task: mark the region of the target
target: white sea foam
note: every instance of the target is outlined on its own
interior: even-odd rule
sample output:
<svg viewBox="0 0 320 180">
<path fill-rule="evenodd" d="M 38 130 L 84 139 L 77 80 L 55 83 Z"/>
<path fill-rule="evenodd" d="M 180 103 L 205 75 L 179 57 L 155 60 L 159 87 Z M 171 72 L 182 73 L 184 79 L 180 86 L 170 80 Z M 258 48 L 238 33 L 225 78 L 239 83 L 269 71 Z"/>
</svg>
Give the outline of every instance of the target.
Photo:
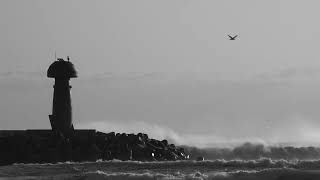
<svg viewBox="0 0 320 180">
<path fill-rule="evenodd" d="M 302 178 L 312 180 L 318 180 L 320 177 L 320 171 L 299 171 L 292 169 L 267 169 L 259 171 L 253 170 L 250 171 L 246 170 L 226 172 L 212 172 L 206 173 L 197 171 L 197 172 L 187 174 L 179 173 L 170 174 L 154 173 L 106 173 L 101 171 L 97 171 L 88 173 L 83 176 L 84 179 L 109 180 L 153 180 L 157 179 L 158 180 L 180 180 L 184 179 L 189 180 L 249 180 L 247 179 L 254 180 L 279 180 L 277 179 L 290 180 L 300 179 Z"/>
<path fill-rule="evenodd" d="M 0 170 L 5 168 L 30 167 L 41 167 L 39 166 L 48 167 L 53 166 L 57 167 L 61 166 L 66 167 L 71 167 L 80 165 L 87 166 L 97 166 L 95 165 L 104 166 L 137 166 L 135 167 L 144 166 L 153 167 L 155 168 L 164 166 L 171 167 L 175 167 L 177 166 L 182 167 L 186 166 L 190 167 L 195 166 L 199 166 L 215 168 L 227 167 L 242 168 L 293 168 L 299 169 L 302 168 L 306 168 L 310 169 L 311 168 L 320 169 L 320 160 L 285 160 L 283 159 L 279 160 L 275 160 L 268 158 L 262 158 L 255 160 L 242 160 L 238 159 L 234 160 L 226 160 L 222 159 L 212 160 L 197 161 L 193 160 L 169 161 L 158 161 L 160 162 L 154 161 L 150 162 L 134 161 L 127 161 L 113 160 L 109 161 L 87 162 L 60 162 L 56 164 L 47 163 L 43 164 L 38 164 L 32 163 L 28 164 L 18 163 L 13 165 L 0 167 Z"/>
<path fill-rule="evenodd" d="M 264 180 L 290 179 L 298 179 L 302 177 L 307 177 L 310 179 L 320 179 L 320 159 L 316 158 L 312 159 L 312 157 L 318 157 L 319 148 L 315 147 L 309 147 L 305 148 L 297 147 L 274 147 L 272 148 L 257 144 L 245 144 L 233 149 L 208 149 L 202 153 L 209 156 L 208 151 L 213 154 L 218 154 L 223 158 L 201 161 L 188 160 L 180 161 L 172 161 L 150 162 L 113 160 L 105 161 L 100 159 L 95 162 L 64 162 L 40 164 L 35 163 L 31 164 L 16 164 L 8 166 L 0 166 L 0 179 L 62 179 L 113 179 L 130 180 L 141 179 L 145 180 L 158 179 L 162 180 L 171 179 L 183 179 L 192 180 L 197 179 L 212 180 L 240 180 L 248 179 L 253 180 L 260 179 Z M 266 155 L 283 158 L 284 159 L 274 158 L 259 158 L 253 159 L 251 158 L 264 156 Z M 236 155 L 246 155 L 247 159 L 244 158 L 230 159 L 232 157 L 236 157 Z M 309 160 L 288 157 L 306 157 L 303 155 L 309 155 Z"/>
<path fill-rule="evenodd" d="M 0 167 L 0 178 L 11 179 L 76 179 L 119 180 L 117 179 L 126 180 L 151 180 L 155 179 L 164 180 L 170 179 L 205 180 L 236 180 L 248 179 L 253 180 L 259 179 L 266 180 L 276 180 L 280 178 L 287 179 L 298 179 L 304 177 L 311 179 L 320 179 L 320 160 L 297 161 L 262 159 L 256 160 L 210 160 L 198 162 L 199 161 L 151 162 L 125 161 L 110 161 L 88 162 L 81 163 L 71 162 L 52 164 L 19 164 L 8 166 L 4 166 Z"/>
</svg>

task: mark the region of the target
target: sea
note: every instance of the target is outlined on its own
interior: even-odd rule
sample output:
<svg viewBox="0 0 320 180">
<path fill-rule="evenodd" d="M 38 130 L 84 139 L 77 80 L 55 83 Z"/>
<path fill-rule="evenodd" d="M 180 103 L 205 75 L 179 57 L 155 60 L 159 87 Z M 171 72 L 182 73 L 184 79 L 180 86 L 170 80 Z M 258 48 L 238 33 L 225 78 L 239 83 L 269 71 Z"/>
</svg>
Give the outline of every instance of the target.
<svg viewBox="0 0 320 180">
<path fill-rule="evenodd" d="M 95 162 L 61 162 L 53 164 L 49 163 L 41 164 L 26 164 L 18 163 L 6 166 L 0 166 L 0 180 L 4 179 L 25 180 L 58 180 L 62 179 L 75 180 L 170 180 L 243 180 L 320 180 L 320 146 L 294 146 L 282 145 L 272 146 L 261 144 L 246 143 L 232 148 L 206 148 L 184 147 L 186 153 L 189 154 L 191 159 L 198 159 L 195 157 L 204 157 L 203 161 L 190 160 L 151 162 L 112 160 L 109 161 L 99 160 Z"/>
<path fill-rule="evenodd" d="M 203 179 L 214 180 L 293 180 L 297 179 L 316 180 L 320 179 L 320 160 L 274 160 L 265 158 L 254 160 L 211 160 L 197 161 L 189 160 L 179 161 L 157 162 L 122 161 L 118 160 L 90 162 L 64 162 L 53 164 L 16 164 L 0 167 L 0 179 L 21 179 L 36 180 L 40 179 L 47 180 L 63 179 L 80 180 L 128 180 L 157 180 L 176 179 L 199 180 Z"/>
</svg>

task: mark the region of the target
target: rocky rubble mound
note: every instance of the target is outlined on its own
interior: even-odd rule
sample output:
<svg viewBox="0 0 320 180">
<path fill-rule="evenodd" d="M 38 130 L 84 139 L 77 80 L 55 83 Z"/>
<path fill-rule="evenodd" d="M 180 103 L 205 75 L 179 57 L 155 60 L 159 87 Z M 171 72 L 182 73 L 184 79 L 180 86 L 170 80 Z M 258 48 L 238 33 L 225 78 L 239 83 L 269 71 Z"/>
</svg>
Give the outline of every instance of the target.
<svg viewBox="0 0 320 180">
<path fill-rule="evenodd" d="M 75 133 L 73 137 L 69 139 L 63 139 L 50 131 L 36 132 L 28 132 L 0 138 L 0 165 L 3 165 L 15 163 L 52 163 L 68 161 L 74 161 L 79 162 L 83 161 L 110 160 L 114 159 L 125 160 L 148 161 L 164 161 L 185 160 L 190 157 L 185 153 L 183 148 L 176 147 L 174 144 L 168 144 L 167 140 L 163 140 L 161 141 L 149 138 L 147 134 L 140 133 L 136 134 L 103 133 L 94 131 L 86 133 Z"/>
<path fill-rule="evenodd" d="M 138 133 L 137 135 L 133 134 L 124 134 L 126 133 L 120 134 L 111 133 L 105 134 L 106 133 L 97 132 L 96 139 L 96 145 L 102 152 L 101 159 L 109 160 L 113 159 L 126 160 L 153 161 L 179 160 L 189 159 L 185 153 L 183 148 L 179 148 L 172 144 L 168 144 L 168 140 L 163 140 L 161 141 L 153 139 L 149 139 L 147 134 Z"/>
</svg>

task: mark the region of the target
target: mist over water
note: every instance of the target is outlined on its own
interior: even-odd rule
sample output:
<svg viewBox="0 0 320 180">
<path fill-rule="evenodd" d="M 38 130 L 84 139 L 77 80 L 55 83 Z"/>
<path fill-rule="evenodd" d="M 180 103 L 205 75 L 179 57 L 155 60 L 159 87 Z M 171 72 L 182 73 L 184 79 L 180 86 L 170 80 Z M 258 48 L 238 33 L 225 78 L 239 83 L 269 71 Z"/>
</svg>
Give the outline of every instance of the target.
<svg viewBox="0 0 320 180">
<path fill-rule="evenodd" d="M 320 159 L 320 147 L 318 143 L 309 141 L 309 142 L 297 141 L 304 138 L 298 137 L 296 142 L 278 142 L 274 141 L 274 142 L 257 138 L 233 138 L 217 137 L 210 135 L 206 136 L 204 135 L 180 134 L 167 127 L 151 124 L 145 122 L 123 123 L 101 122 L 94 122 L 96 123 L 81 124 L 80 127 L 93 128 L 106 133 L 113 131 L 117 133 L 138 133 L 140 132 L 148 134 L 149 137 L 161 140 L 166 139 L 171 143 L 173 143 L 184 148 L 186 153 L 189 154 L 191 159 L 195 159 L 201 156 L 208 160 L 218 160 L 216 159 L 233 160 L 237 159 L 242 160 L 255 160 L 263 158 L 278 160 L 284 159 L 285 160 L 313 160 Z"/>
<path fill-rule="evenodd" d="M 169 127 L 153 123 L 149 123 L 144 121 L 123 122 L 109 121 L 95 121 L 97 122 L 81 123 L 75 126 L 79 128 L 91 128 L 106 133 L 110 132 L 121 133 L 143 133 L 148 134 L 149 137 L 160 140 L 166 139 L 171 143 L 182 146 L 196 147 L 202 149 L 208 149 L 215 148 L 224 149 L 222 148 L 232 149 L 241 146 L 250 144 L 255 145 L 258 147 L 262 146 L 265 151 L 267 151 L 269 147 L 282 147 L 286 146 L 301 147 L 308 147 L 312 146 L 316 147 L 320 147 L 320 134 L 317 128 L 307 124 L 301 125 L 292 125 L 284 131 L 280 133 L 276 133 L 270 132 L 270 137 L 268 138 L 250 136 L 252 137 L 244 137 L 240 136 L 236 137 L 228 136 L 216 136 L 214 132 L 210 134 L 184 133 L 180 133 Z M 277 135 L 277 138 L 273 138 Z"/>
<path fill-rule="evenodd" d="M 214 160 L 218 159 L 231 160 L 235 159 L 244 160 L 254 160 L 258 159 L 267 158 L 275 160 L 313 160 L 320 159 L 320 147 L 309 146 L 307 147 L 283 146 L 266 146 L 262 144 L 244 143 L 244 144 L 237 146 L 233 148 L 199 148 L 193 147 L 183 146 L 186 152 L 186 153 L 190 155 L 191 159 L 195 159 L 200 156 L 204 157 L 205 159 Z"/>
</svg>

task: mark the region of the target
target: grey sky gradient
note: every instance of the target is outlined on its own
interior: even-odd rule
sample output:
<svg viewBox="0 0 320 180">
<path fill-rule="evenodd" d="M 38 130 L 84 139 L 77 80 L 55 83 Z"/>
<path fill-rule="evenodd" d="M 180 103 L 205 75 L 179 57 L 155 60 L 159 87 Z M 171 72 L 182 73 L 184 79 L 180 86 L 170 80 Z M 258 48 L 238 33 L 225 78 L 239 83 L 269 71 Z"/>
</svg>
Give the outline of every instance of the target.
<svg viewBox="0 0 320 180">
<path fill-rule="evenodd" d="M 245 0 L 198 1 L 194 0 L 176 1 L 163 0 L 159 1 L 140 0 L 88 1 L 77 0 L 63 1 L 32 0 L 28 1 L 4 0 L 0 2 L 0 99 L 1 129 L 50 128 L 48 116 L 51 110 L 53 81 L 46 78 L 45 74 L 48 67 L 53 60 L 55 50 L 59 58 L 69 55 L 79 72 L 79 78 L 72 80 L 73 89 L 74 121 L 76 127 L 95 126 L 103 130 L 132 131 L 133 125 L 140 125 L 135 128 L 157 137 L 174 136 L 178 139 L 194 136 L 194 143 L 200 138 L 205 141 L 255 138 L 267 141 L 296 141 L 318 143 L 320 139 L 320 83 L 320 69 L 319 38 L 320 26 L 318 22 L 320 2 L 315 0 L 302 1 L 298 0 L 271 0 L 267 1 Z M 227 35 L 239 34 L 237 41 L 229 41 Z M 160 129 L 158 134 L 154 131 L 153 127 Z M 182 139 L 182 143 L 192 143 Z"/>
</svg>

